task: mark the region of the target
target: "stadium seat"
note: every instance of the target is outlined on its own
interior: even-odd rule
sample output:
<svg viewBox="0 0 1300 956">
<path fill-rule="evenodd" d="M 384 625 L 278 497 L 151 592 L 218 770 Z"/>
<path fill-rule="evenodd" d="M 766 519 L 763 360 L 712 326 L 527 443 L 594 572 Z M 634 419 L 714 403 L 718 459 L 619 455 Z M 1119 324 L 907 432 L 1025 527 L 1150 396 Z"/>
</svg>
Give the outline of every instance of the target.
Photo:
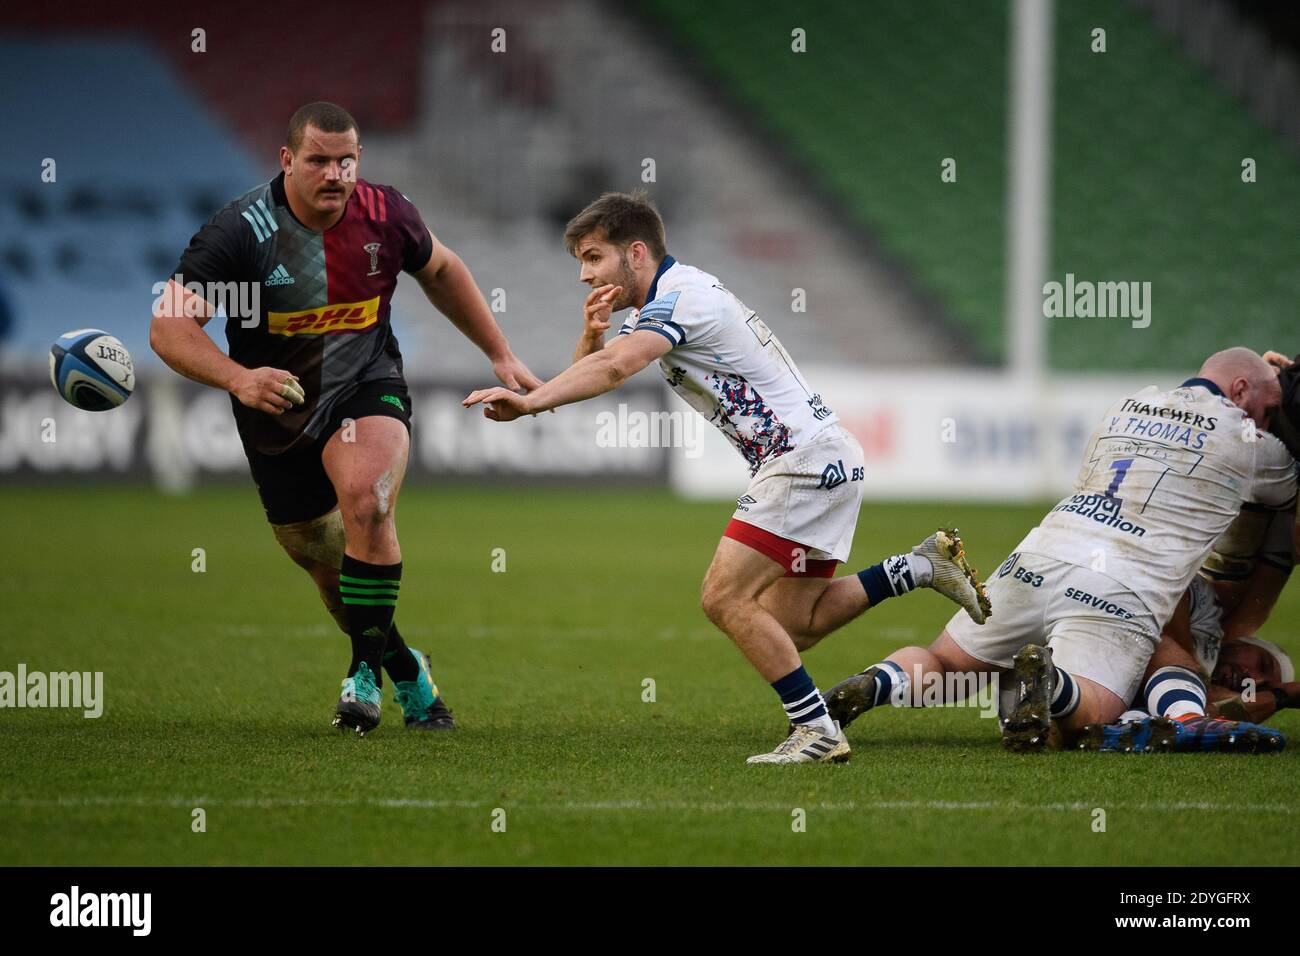
<svg viewBox="0 0 1300 956">
<path fill-rule="evenodd" d="M 1294 352 L 1295 277 L 1291 233 L 1300 213 L 1296 157 L 1195 64 L 1143 12 L 1120 0 L 1101 0 L 1092 4 L 1056 4 L 1051 279 L 1151 282 L 1151 327 L 1134 329 L 1126 319 L 1058 319 L 1049 327 L 1050 358 L 1055 367 L 1079 369 L 1187 368 L 1212 351 L 1235 343 Z M 1008 21 L 1002 2 L 945 3 L 940 0 L 859 5 L 831 3 L 801 8 L 722 0 L 703 7 L 688 0 L 644 0 L 643 10 L 670 30 L 684 51 L 726 84 L 731 100 L 751 111 L 808 173 L 842 203 L 947 311 L 984 359 L 996 363 L 1005 357 L 1004 312 Z M 957 159 L 957 182 L 941 184 L 938 165 L 945 156 Z M 806 29 L 807 53 L 791 53 L 791 29 Z M 1091 52 L 1092 29 L 1107 29 L 1107 53 Z M 1242 158 L 1256 159 L 1258 182 L 1242 183 Z M 753 70 L 756 51 L 762 51 L 762 75 Z M 1249 324 L 1253 337 L 1240 343 L 1240 329 Z"/>
</svg>

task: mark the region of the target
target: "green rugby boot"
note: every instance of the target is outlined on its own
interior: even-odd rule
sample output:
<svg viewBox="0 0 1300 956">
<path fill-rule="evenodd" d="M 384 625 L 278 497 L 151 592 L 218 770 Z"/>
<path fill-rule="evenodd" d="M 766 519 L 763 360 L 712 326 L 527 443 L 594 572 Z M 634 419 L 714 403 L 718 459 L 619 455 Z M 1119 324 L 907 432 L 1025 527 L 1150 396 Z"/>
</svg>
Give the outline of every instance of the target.
<svg viewBox="0 0 1300 956">
<path fill-rule="evenodd" d="M 342 692 L 337 705 L 333 723 L 335 728 L 352 728 L 361 737 L 378 726 L 381 718 L 381 694 L 374 675 L 367 664 L 363 660 L 354 675 L 343 679 Z"/>
<path fill-rule="evenodd" d="M 455 726 L 452 714 L 445 704 L 431 675 L 431 662 L 428 655 L 409 647 L 419 666 L 419 674 L 415 680 L 395 682 L 395 694 L 403 712 L 406 727 L 410 729 L 436 731 L 454 730 Z"/>
</svg>

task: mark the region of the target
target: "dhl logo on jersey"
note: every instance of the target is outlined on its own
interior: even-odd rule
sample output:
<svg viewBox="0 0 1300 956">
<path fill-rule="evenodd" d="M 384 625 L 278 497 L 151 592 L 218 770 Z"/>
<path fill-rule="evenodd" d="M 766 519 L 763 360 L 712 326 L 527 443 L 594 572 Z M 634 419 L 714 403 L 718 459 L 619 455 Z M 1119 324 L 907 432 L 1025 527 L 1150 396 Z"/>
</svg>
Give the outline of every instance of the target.
<svg viewBox="0 0 1300 956">
<path fill-rule="evenodd" d="M 289 336 L 305 333 L 315 334 L 358 331 L 374 325 L 378 320 L 380 297 L 376 296 L 363 302 L 349 303 L 336 303 L 298 312 L 268 312 L 268 331 L 272 334 Z"/>
</svg>

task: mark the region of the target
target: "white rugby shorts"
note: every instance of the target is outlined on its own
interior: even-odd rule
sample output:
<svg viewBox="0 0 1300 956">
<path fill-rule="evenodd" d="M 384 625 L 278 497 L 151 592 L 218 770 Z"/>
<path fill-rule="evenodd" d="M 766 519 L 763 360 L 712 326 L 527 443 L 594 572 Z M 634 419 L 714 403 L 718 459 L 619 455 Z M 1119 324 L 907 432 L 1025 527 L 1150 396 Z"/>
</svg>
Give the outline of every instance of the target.
<svg viewBox="0 0 1300 956">
<path fill-rule="evenodd" d="M 1135 595 L 1112 578 L 1089 569 L 1030 552 L 1018 551 L 1010 556 L 986 585 L 993 612 L 984 625 L 975 625 L 965 611 L 958 611 L 945 627 L 955 642 L 969 655 L 998 668 L 1010 668 L 1015 654 L 1028 643 L 1052 647 L 1053 663 L 1075 676 L 1100 684 L 1126 702 L 1133 699 L 1159 638 L 1160 628 L 1153 615 Z"/>
<path fill-rule="evenodd" d="M 862 497 L 862 484 L 865 472 L 863 451 L 854 437 L 835 423 L 821 431 L 812 441 L 764 464 L 753 477 L 745 494 L 740 497 L 725 535 L 753 547 L 787 567 L 787 576 L 833 576 L 835 565 L 846 560 L 850 552 Z"/>
</svg>

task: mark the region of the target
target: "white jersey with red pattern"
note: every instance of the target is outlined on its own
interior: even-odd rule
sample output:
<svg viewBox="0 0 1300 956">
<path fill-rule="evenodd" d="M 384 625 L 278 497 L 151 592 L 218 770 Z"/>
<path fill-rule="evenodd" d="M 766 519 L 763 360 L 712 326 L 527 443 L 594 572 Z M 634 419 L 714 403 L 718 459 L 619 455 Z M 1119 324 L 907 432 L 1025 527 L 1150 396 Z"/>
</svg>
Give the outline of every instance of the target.
<svg viewBox="0 0 1300 956">
<path fill-rule="evenodd" d="M 674 346 L 660 358 L 659 368 L 673 390 L 719 429 L 746 459 L 752 476 L 762 465 L 808 442 L 838 418 L 807 383 L 773 332 L 714 276 L 665 256 L 657 272 L 645 305 L 630 316 L 618 331 L 622 335 L 645 330 L 664 335 Z"/>
</svg>

